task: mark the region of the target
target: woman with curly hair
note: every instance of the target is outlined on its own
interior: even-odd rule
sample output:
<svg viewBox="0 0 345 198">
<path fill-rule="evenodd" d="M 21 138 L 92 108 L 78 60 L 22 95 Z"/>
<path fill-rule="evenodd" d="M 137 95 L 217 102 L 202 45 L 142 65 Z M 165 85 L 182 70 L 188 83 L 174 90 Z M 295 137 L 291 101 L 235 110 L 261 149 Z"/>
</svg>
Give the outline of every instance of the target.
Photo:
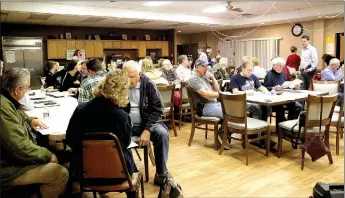
<svg viewBox="0 0 345 198">
<path fill-rule="evenodd" d="M 151 81 L 155 83 L 156 85 L 159 84 L 165 85 L 169 85 L 169 83 L 166 78 L 164 78 L 163 72 L 153 66 L 153 64 L 152 60 L 148 59 L 149 58 L 144 58 L 142 61 L 142 72 L 144 72 L 144 75 L 151 79 Z"/>
<path fill-rule="evenodd" d="M 72 116 L 66 133 L 66 139 L 67 143 L 72 149 L 72 154 L 71 169 L 72 173 L 76 173 L 76 178 L 71 178 L 76 182 L 80 181 L 82 156 L 82 141 L 84 134 L 92 132 L 95 133 L 110 132 L 116 135 L 121 143 L 122 148 L 127 167 L 130 173 L 136 172 L 138 171 L 135 165 L 131 151 L 132 150 L 127 148 L 131 142 L 131 136 L 132 126 L 129 114 L 122 109 L 127 106 L 129 102 L 128 95 L 128 91 L 130 83 L 130 79 L 125 75 L 123 71 L 119 69 L 116 69 L 108 73 L 105 78 L 92 90 L 95 98 L 88 102 L 82 103 L 77 107 Z M 119 182 L 123 182 L 120 179 Z"/>
</svg>

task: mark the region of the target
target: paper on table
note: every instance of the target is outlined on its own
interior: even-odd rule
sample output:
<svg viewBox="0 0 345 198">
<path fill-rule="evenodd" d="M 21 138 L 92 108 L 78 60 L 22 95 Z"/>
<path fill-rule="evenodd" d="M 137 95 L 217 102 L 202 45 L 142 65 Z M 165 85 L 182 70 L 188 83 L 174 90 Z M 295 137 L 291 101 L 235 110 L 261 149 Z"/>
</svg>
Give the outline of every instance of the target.
<svg viewBox="0 0 345 198">
<path fill-rule="evenodd" d="M 136 147 L 138 147 L 140 146 L 136 143 L 132 141 L 131 141 L 130 145 L 126 148 L 128 149 Z"/>
<path fill-rule="evenodd" d="M 226 83 L 231 81 L 229 80 L 223 80 L 222 83 L 221 87 L 222 85 L 222 88 L 225 84 Z"/>
<path fill-rule="evenodd" d="M 13 50 L 6 50 L 6 57 L 7 63 L 15 63 L 16 62 L 15 55 L 15 51 Z"/>
</svg>

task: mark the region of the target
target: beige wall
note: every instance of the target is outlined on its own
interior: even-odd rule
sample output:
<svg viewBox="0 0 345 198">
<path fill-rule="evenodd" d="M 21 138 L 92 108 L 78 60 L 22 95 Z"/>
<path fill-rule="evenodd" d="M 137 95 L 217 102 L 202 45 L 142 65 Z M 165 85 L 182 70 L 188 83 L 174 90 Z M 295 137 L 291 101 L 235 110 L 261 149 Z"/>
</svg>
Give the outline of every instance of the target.
<svg viewBox="0 0 345 198">
<path fill-rule="evenodd" d="M 304 30 L 303 35 L 310 35 L 310 43 L 316 47 L 318 51 L 319 59 L 319 68 L 322 68 L 321 57 L 326 51 L 326 37 L 331 36 L 335 37 L 335 33 L 344 32 L 344 18 L 343 18 L 336 22 L 337 19 L 329 19 L 323 20 L 323 19 L 305 22 L 302 23 L 304 27 L 310 30 L 317 30 L 319 31 L 314 31 L 310 34 L 307 30 Z M 282 40 L 280 42 L 280 56 L 286 58 L 290 53 L 290 47 L 295 45 L 298 49 L 298 53 L 301 54 L 301 37 L 296 37 L 292 35 L 291 30 L 292 26 L 288 23 L 274 25 L 262 26 L 252 33 L 236 39 L 246 39 L 263 38 L 282 37 Z M 190 43 L 198 43 L 203 42 L 212 47 L 213 51 L 212 56 L 216 56 L 217 52 L 217 45 L 219 39 L 211 32 L 204 32 L 197 34 L 191 34 Z M 234 36 L 240 35 L 252 31 L 255 27 L 253 28 L 248 28 L 242 34 L 243 28 L 223 31 L 220 32 L 227 35 Z"/>
</svg>

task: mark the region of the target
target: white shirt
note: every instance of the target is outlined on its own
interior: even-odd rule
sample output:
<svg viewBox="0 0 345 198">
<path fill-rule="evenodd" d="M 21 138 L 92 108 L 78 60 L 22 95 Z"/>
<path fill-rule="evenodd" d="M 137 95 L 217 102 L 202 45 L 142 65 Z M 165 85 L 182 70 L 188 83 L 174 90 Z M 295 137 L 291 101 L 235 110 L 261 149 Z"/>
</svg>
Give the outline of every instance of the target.
<svg viewBox="0 0 345 198">
<path fill-rule="evenodd" d="M 265 69 L 259 66 L 254 66 L 252 73 L 254 75 L 258 78 L 262 79 L 263 77 L 264 79 L 267 73 Z"/>
<path fill-rule="evenodd" d="M 187 82 L 191 76 L 191 74 L 192 74 L 190 69 L 182 65 L 179 65 L 177 69 L 176 70 L 177 78 L 179 78 L 181 82 Z"/>
<path fill-rule="evenodd" d="M 312 46 L 309 44 L 307 47 L 302 49 L 301 58 L 301 60 L 300 69 L 304 69 L 309 65 L 311 65 L 313 69 L 316 69 L 317 67 L 318 61 L 318 57 L 316 48 Z"/>
</svg>

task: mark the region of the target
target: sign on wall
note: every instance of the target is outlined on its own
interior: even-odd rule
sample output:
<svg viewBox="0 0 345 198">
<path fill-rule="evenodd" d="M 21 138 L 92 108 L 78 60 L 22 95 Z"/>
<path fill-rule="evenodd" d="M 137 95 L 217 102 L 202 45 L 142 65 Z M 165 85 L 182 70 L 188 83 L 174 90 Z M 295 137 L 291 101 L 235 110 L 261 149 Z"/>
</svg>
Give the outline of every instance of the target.
<svg viewBox="0 0 345 198">
<path fill-rule="evenodd" d="M 326 37 L 326 54 L 333 55 L 335 55 L 335 38 L 333 37 Z"/>
<path fill-rule="evenodd" d="M 73 59 L 73 55 L 76 49 L 72 49 L 74 50 L 66 50 L 66 60 L 72 60 Z M 83 49 L 80 50 L 82 56 L 82 60 L 85 60 L 85 50 Z"/>
</svg>

